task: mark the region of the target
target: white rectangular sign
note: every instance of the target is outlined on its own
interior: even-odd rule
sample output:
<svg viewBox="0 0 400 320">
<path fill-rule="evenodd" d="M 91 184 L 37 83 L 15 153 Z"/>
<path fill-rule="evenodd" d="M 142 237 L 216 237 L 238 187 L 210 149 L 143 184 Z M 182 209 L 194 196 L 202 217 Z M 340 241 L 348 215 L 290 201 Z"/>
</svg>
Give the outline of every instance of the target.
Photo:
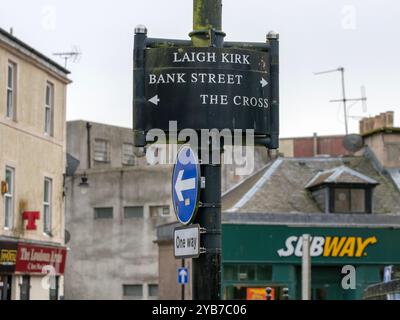
<svg viewBox="0 0 400 320">
<path fill-rule="evenodd" d="M 194 258 L 200 256 L 200 229 L 199 225 L 191 225 L 193 226 L 175 228 L 174 233 L 174 254 L 176 258 Z"/>
</svg>

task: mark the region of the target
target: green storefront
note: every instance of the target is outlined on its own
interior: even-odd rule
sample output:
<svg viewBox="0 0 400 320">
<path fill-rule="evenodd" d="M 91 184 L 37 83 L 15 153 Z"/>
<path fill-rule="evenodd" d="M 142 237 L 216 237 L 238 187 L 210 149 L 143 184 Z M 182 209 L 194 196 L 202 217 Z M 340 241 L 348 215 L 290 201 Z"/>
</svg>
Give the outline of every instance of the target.
<svg viewBox="0 0 400 320">
<path fill-rule="evenodd" d="M 282 288 L 289 288 L 289 299 L 301 299 L 301 238 L 303 234 L 310 234 L 312 238 L 310 249 L 312 260 L 312 299 L 343 300 L 362 299 L 364 289 L 368 286 L 382 281 L 384 265 L 400 265 L 400 229 L 385 227 L 322 227 L 255 224 L 237 224 L 223 223 L 222 228 L 223 263 L 222 274 L 222 298 L 227 299 L 263 299 L 262 294 L 266 287 L 273 287 L 273 299 L 282 299 Z M 342 273 L 342 268 L 346 265 L 354 266 L 356 273 L 356 288 L 346 290 L 342 288 L 342 280 L 348 273 Z"/>
</svg>

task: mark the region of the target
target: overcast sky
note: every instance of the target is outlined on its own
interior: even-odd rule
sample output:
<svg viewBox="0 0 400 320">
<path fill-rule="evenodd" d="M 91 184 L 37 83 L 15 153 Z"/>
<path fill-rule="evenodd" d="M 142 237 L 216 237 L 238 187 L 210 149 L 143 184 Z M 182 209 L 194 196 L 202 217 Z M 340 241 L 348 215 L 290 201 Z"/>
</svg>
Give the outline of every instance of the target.
<svg viewBox="0 0 400 320">
<path fill-rule="evenodd" d="M 341 92 L 339 72 L 315 77 L 312 72 L 336 68 L 341 65 L 346 68 L 346 88 L 349 99 L 360 97 L 360 85 L 366 85 L 369 109 L 364 114 L 360 103 L 353 106 L 349 113 L 354 116 L 373 115 L 389 110 L 395 111 L 395 124 L 400 127 L 400 2 L 393 0 L 297 0 L 281 0 L 277 1 L 259 0 L 223 0 L 223 31 L 227 33 L 226 40 L 263 42 L 267 32 L 272 29 L 280 32 L 281 62 L 281 137 L 312 135 L 314 131 L 323 134 L 344 134 L 344 122 L 341 104 L 328 103 L 330 99 L 340 98 Z M 80 62 L 67 64 L 73 84 L 68 88 L 68 120 L 81 119 L 131 127 L 132 109 L 132 56 L 134 27 L 140 23 L 148 27 L 150 37 L 188 39 L 188 34 L 192 29 L 192 0 L 116 0 L 112 1 L 98 0 L 16 0 L 10 1 L 0 0 L 0 27 L 4 29 L 14 28 L 14 35 L 50 57 L 53 52 L 70 50 L 75 44 L 82 50 Z M 351 132 L 358 132 L 358 119 L 350 119 Z"/>
</svg>

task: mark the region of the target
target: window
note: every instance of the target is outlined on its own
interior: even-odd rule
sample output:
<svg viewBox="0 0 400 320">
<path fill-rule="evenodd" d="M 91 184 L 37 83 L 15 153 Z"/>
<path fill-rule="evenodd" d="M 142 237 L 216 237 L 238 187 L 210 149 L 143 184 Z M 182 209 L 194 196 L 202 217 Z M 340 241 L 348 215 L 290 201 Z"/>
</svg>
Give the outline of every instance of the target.
<svg viewBox="0 0 400 320">
<path fill-rule="evenodd" d="M 6 117 L 10 119 L 14 119 L 15 121 L 15 99 L 16 93 L 15 95 L 16 77 L 16 64 L 11 62 L 8 63 L 7 80 L 7 98 L 6 113 Z"/>
<path fill-rule="evenodd" d="M 5 228 L 9 228 L 10 230 L 13 226 L 14 206 L 14 183 L 15 171 L 14 169 L 10 167 L 6 167 L 6 172 L 5 172 L 7 188 L 7 191 L 4 196 L 5 198 L 5 225 L 4 223 Z"/>
<path fill-rule="evenodd" d="M 95 208 L 94 211 L 94 215 L 95 219 L 113 219 L 113 208 L 111 207 L 109 208 Z"/>
<path fill-rule="evenodd" d="M 137 206 L 133 207 L 125 207 L 124 210 L 124 215 L 125 219 L 138 218 L 143 218 L 144 216 L 144 211 L 143 207 Z"/>
<path fill-rule="evenodd" d="M 135 166 L 135 162 L 134 151 L 133 153 L 134 148 L 132 144 L 124 143 L 122 149 L 122 161 L 123 165 Z"/>
<path fill-rule="evenodd" d="M 52 180 L 49 178 L 45 178 L 44 183 L 44 194 L 43 211 L 44 221 L 43 219 L 44 227 L 44 232 L 48 234 L 51 234 L 52 225 L 51 227 L 52 221 L 51 217 L 52 215 Z"/>
<path fill-rule="evenodd" d="M 59 284 L 59 276 L 51 276 L 50 279 L 49 297 L 50 300 L 58 300 Z"/>
<path fill-rule="evenodd" d="M 123 296 L 126 297 L 140 299 L 144 298 L 143 297 L 143 286 L 141 285 L 123 285 Z"/>
<path fill-rule="evenodd" d="M 150 217 L 154 218 L 159 217 L 166 217 L 170 216 L 170 207 L 168 206 L 150 206 Z"/>
<path fill-rule="evenodd" d="M 223 265 L 224 275 L 224 280 L 237 281 L 255 281 L 253 280 L 262 281 L 270 281 L 272 278 L 272 265 L 249 265 L 227 264 Z"/>
<path fill-rule="evenodd" d="M 96 139 L 95 141 L 94 156 L 94 160 L 99 162 L 103 162 L 105 163 L 109 162 L 109 158 L 108 141 L 99 139 Z"/>
<path fill-rule="evenodd" d="M 54 86 L 52 83 L 48 82 L 46 83 L 45 104 L 45 126 L 44 130 L 45 134 L 49 135 L 53 135 L 53 116 L 54 96 Z"/>
<path fill-rule="evenodd" d="M 154 298 L 158 297 L 158 285 L 156 284 L 149 284 L 148 288 L 149 292 L 149 297 L 153 297 Z"/>
<path fill-rule="evenodd" d="M 31 289 L 30 282 L 30 276 L 28 275 L 23 275 L 22 278 L 22 282 L 20 285 L 20 300 L 30 300 L 30 287 Z"/>
<path fill-rule="evenodd" d="M 365 193 L 366 193 L 364 189 L 360 189 L 350 188 L 351 189 L 343 188 L 335 188 L 334 194 L 334 212 L 339 213 L 365 213 L 366 211 Z"/>
</svg>

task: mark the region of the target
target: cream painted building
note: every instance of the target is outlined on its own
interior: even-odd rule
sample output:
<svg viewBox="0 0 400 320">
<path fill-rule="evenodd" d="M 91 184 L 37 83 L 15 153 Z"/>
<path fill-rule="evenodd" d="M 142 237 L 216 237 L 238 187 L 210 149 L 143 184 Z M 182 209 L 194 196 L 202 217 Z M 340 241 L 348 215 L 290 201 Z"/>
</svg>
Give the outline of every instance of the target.
<svg viewBox="0 0 400 320">
<path fill-rule="evenodd" d="M 65 224 L 64 217 L 64 176 L 66 164 L 66 89 L 70 81 L 67 77 L 69 72 L 59 65 L 0 28 L 0 180 L 1 184 L 0 203 L 0 299 L 57 299 L 63 296 L 63 277 L 66 254 L 64 243 Z"/>
</svg>

